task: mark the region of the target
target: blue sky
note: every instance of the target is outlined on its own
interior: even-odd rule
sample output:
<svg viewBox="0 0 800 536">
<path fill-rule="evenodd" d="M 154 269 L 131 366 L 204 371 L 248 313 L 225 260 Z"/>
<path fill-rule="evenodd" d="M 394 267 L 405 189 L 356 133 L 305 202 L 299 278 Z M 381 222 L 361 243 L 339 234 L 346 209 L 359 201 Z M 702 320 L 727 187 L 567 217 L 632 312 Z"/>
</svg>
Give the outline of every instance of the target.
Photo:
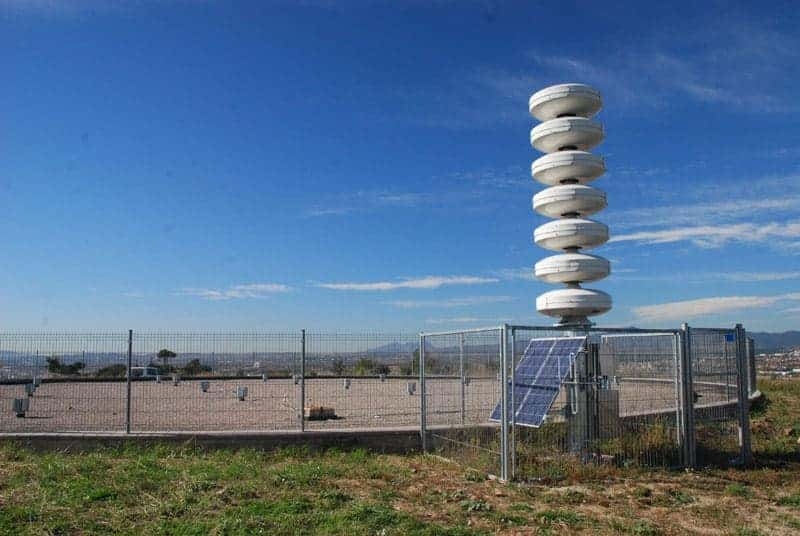
<svg viewBox="0 0 800 536">
<path fill-rule="evenodd" d="M 799 15 L 792 2 L 755 5 L 707 2 L 678 5 L 499 2 L 208 2 L 0 0 L 0 329 L 283 329 L 420 331 L 510 322 L 548 325 L 551 321 L 535 312 L 535 296 L 554 287 L 532 279 L 532 265 L 548 253 L 532 244 L 532 230 L 545 220 L 531 211 L 529 198 L 543 187 L 530 179 L 530 162 L 539 155 L 529 145 L 528 95 L 549 84 L 574 81 L 592 84 L 603 93 L 606 141 L 594 151 L 605 156 L 609 172 L 594 184 L 608 192 L 609 207 L 594 218 L 609 224 L 613 241 L 593 252 L 611 259 L 613 276 L 590 286 L 612 294 L 615 308 L 596 322 L 608 326 L 729 325 L 740 321 L 750 330 L 800 329 L 800 109 L 797 88 L 800 65 Z"/>
</svg>

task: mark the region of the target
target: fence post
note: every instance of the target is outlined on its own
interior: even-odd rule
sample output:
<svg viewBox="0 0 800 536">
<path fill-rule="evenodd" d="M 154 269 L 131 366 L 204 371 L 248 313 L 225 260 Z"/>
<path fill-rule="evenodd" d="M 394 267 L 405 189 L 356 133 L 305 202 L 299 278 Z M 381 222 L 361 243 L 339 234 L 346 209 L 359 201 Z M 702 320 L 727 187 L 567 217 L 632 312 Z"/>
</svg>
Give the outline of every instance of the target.
<svg viewBox="0 0 800 536">
<path fill-rule="evenodd" d="M 736 332 L 736 359 L 737 381 L 737 409 L 739 424 L 739 441 L 740 451 L 739 462 L 746 465 L 750 464 L 752 460 L 749 413 L 749 399 L 748 392 L 749 374 L 747 374 L 747 366 L 746 335 L 745 330 L 741 324 L 737 324 L 735 328 Z"/>
<path fill-rule="evenodd" d="M 746 338 L 748 382 L 748 397 L 752 396 L 757 390 L 755 355 L 754 339 L 748 337 Z"/>
<path fill-rule="evenodd" d="M 683 453 L 683 449 L 685 444 L 685 435 L 683 403 L 682 371 L 681 358 L 682 353 L 681 350 L 682 341 L 679 332 L 675 331 L 672 338 L 673 346 L 674 370 L 674 382 L 676 410 L 675 416 L 676 420 L 676 438 L 678 446 L 681 448 L 681 463 L 683 463 L 685 457 Z"/>
<path fill-rule="evenodd" d="M 305 431 L 305 419 L 304 415 L 305 409 L 305 377 L 306 355 L 306 329 L 301 329 L 301 352 L 300 375 L 300 397 L 299 414 L 298 414 L 301 433 Z"/>
<path fill-rule="evenodd" d="M 508 383 L 507 352 L 507 331 L 508 325 L 504 324 L 500 330 L 500 354 L 501 376 L 502 385 L 501 388 L 501 396 L 502 400 L 501 409 L 501 449 L 501 471 L 500 478 L 503 482 L 508 481 Z"/>
<path fill-rule="evenodd" d="M 132 391 L 131 387 L 132 377 L 132 343 L 133 331 L 131 328 L 128 332 L 127 368 L 126 381 L 126 434 L 131 434 L 131 397 Z"/>
<path fill-rule="evenodd" d="M 464 364 L 464 333 L 460 333 L 459 352 L 459 361 L 460 389 L 461 405 L 460 409 L 461 425 L 465 425 L 465 387 Z"/>
<path fill-rule="evenodd" d="M 420 427 L 421 445 L 423 453 L 427 451 L 426 409 L 426 394 L 425 371 L 425 335 L 420 333 L 419 352 L 419 372 L 420 394 Z"/>
<path fill-rule="evenodd" d="M 681 385 L 680 394 L 680 410 L 682 417 L 680 425 L 680 433 L 682 438 L 683 454 L 683 462 L 685 467 L 694 467 L 696 463 L 696 452 L 694 406 L 694 398 L 692 364 L 691 329 L 685 322 L 678 333 L 679 340 L 678 349 L 680 353 L 679 364 L 680 369 L 679 380 Z"/>
</svg>

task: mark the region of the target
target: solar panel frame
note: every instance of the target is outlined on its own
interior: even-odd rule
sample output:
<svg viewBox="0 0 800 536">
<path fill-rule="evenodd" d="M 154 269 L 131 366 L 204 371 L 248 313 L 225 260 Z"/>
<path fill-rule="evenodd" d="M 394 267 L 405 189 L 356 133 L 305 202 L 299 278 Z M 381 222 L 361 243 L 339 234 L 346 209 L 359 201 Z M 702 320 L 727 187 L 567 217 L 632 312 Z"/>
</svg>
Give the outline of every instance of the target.
<svg viewBox="0 0 800 536">
<path fill-rule="evenodd" d="M 566 379 L 578 354 L 586 349 L 587 336 L 579 337 L 535 338 L 530 341 L 514 371 L 513 389 L 508 389 L 508 401 L 509 413 L 516 425 L 538 428 L 545 422 L 548 413 L 560 391 L 562 382 Z M 489 417 L 489 421 L 500 422 L 502 413 L 501 403 L 498 403 Z"/>
</svg>

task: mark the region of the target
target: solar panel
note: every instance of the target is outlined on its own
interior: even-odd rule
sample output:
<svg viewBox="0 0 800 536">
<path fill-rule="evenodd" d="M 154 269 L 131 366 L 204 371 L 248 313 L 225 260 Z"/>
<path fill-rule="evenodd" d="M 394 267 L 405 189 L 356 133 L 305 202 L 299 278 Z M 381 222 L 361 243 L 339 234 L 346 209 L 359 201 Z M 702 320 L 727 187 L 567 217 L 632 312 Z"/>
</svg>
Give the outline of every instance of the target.
<svg viewBox="0 0 800 536">
<path fill-rule="evenodd" d="M 510 385 L 508 390 L 509 404 L 509 411 L 513 411 L 515 423 L 523 426 L 538 427 L 542 425 L 560 390 L 561 384 L 568 374 L 576 356 L 585 347 L 586 337 L 570 337 L 568 338 L 554 338 L 532 339 L 528 345 L 514 372 L 513 402 Z M 498 403 L 491 415 L 490 420 L 500 422 L 502 413 L 501 403 Z"/>
</svg>

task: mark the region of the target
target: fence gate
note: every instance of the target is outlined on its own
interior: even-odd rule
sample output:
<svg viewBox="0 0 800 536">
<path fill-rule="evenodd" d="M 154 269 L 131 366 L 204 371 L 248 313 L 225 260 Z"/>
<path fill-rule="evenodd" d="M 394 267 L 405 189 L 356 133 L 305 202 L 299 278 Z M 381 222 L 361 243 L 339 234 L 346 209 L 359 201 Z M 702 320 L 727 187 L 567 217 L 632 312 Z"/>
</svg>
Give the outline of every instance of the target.
<svg viewBox="0 0 800 536">
<path fill-rule="evenodd" d="M 503 361 L 505 332 L 504 327 L 446 333 L 421 335 L 420 344 L 423 366 L 421 372 L 421 432 L 425 451 L 443 456 L 479 471 L 505 478 L 508 465 L 504 457 L 505 438 L 502 424 L 489 419 L 503 397 Z"/>
<path fill-rule="evenodd" d="M 699 466 L 714 465 L 719 466 L 750 463 L 749 397 L 750 383 L 747 344 L 744 329 L 738 326 L 732 329 L 710 329 L 696 328 L 686 329 L 691 365 L 692 400 L 694 411 L 695 464 Z"/>
</svg>

